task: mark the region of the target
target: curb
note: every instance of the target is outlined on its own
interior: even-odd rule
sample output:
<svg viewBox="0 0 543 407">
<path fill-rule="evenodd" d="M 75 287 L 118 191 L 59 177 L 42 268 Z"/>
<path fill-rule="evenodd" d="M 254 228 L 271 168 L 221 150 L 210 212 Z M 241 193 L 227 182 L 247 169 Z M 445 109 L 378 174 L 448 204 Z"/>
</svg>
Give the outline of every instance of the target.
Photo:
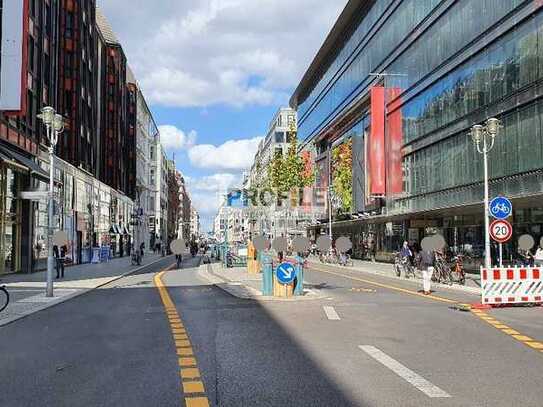
<svg viewBox="0 0 543 407">
<path fill-rule="evenodd" d="M 121 275 L 113 277 L 109 280 L 102 283 L 94 287 L 86 289 L 82 289 L 74 293 L 65 296 L 58 300 L 52 303 L 37 307 L 26 313 L 22 314 L 12 317 L 6 319 L 0 320 L 0 327 L 4 326 L 38 312 L 55 306 L 61 304 L 79 296 L 83 295 L 97 289 L 135 273 L 145 268 L 164 260 L 171 256 L 166 256 L 158 259 L 150 263 L 129 271 Z"/>
</svg>

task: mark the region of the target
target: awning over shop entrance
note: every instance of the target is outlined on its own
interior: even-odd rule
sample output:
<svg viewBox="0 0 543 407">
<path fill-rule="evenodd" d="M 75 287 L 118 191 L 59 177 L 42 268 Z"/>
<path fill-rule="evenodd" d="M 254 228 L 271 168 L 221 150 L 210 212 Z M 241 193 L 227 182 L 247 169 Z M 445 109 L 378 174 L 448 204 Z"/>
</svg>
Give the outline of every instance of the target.
<svg viewBox="0 0 543 407">
<path fill-rule="evenodd" d="M 13 165 L 17 167 L 22 167 L 29 171 L 30 175 L 40 180 L 40 181 L 49 182 L 49 174 L 40 167 L 38 163 L 35 162 L 31 159 L 21 154 L 6 148 L 0 145 L 0 160 L 8 164 Z"/>
<path fill-rule="evenodd" d="M 110 234 L 122 234 L 120 230 L 118 225 L 114 224 L 112 224 L 109 231 Z"/>
</svg>

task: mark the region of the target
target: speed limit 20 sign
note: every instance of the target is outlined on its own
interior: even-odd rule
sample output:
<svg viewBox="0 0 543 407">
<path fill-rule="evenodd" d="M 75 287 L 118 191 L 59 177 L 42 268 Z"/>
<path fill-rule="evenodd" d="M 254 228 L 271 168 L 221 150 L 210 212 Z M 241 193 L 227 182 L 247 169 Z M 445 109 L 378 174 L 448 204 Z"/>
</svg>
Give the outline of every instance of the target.
<svg viewBox="0 0 543 407">
<path fill-rule="evenodd" d="M 499 243 L 504 243 L 510 240 L 512 236 L 513 231 L 512 226 L 507 220 L 496 220 L 491 223 L 490 228 L 490 234 L 493 240 Z"/>
</svg>

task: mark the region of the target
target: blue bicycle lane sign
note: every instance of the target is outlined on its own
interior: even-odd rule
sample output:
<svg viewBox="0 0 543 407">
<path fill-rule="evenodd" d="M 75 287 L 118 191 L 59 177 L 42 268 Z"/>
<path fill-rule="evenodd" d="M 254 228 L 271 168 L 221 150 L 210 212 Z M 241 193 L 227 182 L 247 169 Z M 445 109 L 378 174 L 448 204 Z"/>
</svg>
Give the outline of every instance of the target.
<svg viewBox="0 0 543 407">
<path fill-rule="evenodd" d="M 507 218 L 512 215 L 512 211 L 513 209 L 511 201 L 505 197 L 496 197 L 490 202 L 489 209 L 490 215 L 496 219 L 503 220 Z"/>
<path fill-rule="evenodd" d="M 285 262 L 277 266 L 276 271 L 276 275 L 277 279 L 280 283 L 285 285 L 293 282 L 296 276 L 296 269 L 291 263 Z"/>
</svg>

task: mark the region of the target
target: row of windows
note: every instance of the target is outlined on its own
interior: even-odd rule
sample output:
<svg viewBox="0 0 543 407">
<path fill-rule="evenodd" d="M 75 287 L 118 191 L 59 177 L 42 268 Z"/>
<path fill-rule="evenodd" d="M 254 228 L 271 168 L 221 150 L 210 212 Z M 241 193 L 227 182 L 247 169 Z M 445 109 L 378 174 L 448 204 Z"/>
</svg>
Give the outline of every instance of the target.
<svg viewBox="0 0 543 407">
<path fill-rule="evenodd" d="M 404 75 L 401 82 L 404 89 L 427 75 L 440 64 L 467 45 L 479 35 L 487 30 L 522 4 L 527 0 L 465 0 L 456 3 L 425 32 L 417 40 L 387 71 Z M 313 110 L 300 119 L 300 137 L 304 139 L 311 135 L 328 117 L 351 100 L 356 95 L 355 91 L 368 80 L 369 74 L 379 66 L 383 61 L 406 37 L 438 4 L 438 0 L 404 0 L 367 46 L 360 52 L 337 80 L 316 104 Z M 315 100 L 309 98 L 300 105 L 300 112 L 304 112 Z"/>
<path fill-rule="evenodd" d="M 342 67 L 346 61 L 350 58 L 355 50 L 365 38 L 370 31 L 376 24 L 385 11 L 391 4 L 395 0 L 382 0 L 375 3 L 364 18 L 363 23 L 359 24 L 349 38 L 344 44 L 332 63 L 326 68 L 326 72 L 322 74 L 318 82 L 298 109 L 299 117 L 302 119 L 312 103 L 318 96 L 330 81 Z"/>
<path fill-rule="evenodd" d="M 411 142 L 481 107 L 495 102 L 525 86 L 543 77 L 543 12 L 521 25 L 441 79 L 434 85 L 404 105 L 402 109 L 404 138 L 405 142 Z"/>
<path fill-rule="evenodd" d="M 390 17 L 383 24 L 375 35 L 358 54 L 321 99 L 317 103 L 313 110 L 306 115 L 307 107 L 313 104 L 321 95 L 312 93 L 299 107 L 300 124 L 303 124 L 304 129 L 310 128 L 311 130 L 338 107 L 361 83 L 405 38 L 436 6 L 442 0 L 406 0 L 401 3 Z M 315 123 L 315 117 L 319 122 Z M 366 21 L 361 24 L 366 25 Z"/>
<path fill-rule="evenodd" d="M 465 132 L 460 134 L 409 155 L 404 162 L 406 185 L 406 190 L 410 196 L 447 189 L 482 181 L 483 177 L 482 158 L 477 151 L 469 133 Z M 489 178 L 499 178 L 539 169 L 543 160 L 543 101 L 537 101 L 523 108 L 508 114 L 501 118 L 503 127 L 495 139 L 495 144 L 489 156 Z"/>
</svg>

